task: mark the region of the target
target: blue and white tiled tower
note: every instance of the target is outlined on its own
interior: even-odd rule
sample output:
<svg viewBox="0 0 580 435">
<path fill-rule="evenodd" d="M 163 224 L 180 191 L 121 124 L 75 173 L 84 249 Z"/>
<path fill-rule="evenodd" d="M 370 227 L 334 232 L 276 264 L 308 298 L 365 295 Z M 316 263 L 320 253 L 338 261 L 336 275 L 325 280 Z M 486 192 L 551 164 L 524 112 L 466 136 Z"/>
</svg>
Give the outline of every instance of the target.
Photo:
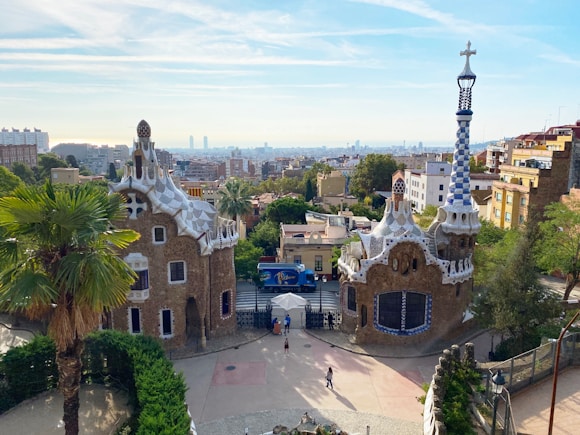
<svg viewBox="0 0 580 435">
<path fill-rule="evenodd" d="M 437 220 L 441 223 L 443 231 L 456 234 L 474 235 L 479 231 L 480 227 L 477 210 L 473 208 L 470 190 L 470 173 L 469 162 L 470 158 L 469 147 L 469 136 L 470 124 L 473 113 L 471 109 L 472 89 L 476 80 L 476 75 L 471 71 L 469 57 L 476 54 L 476 50 L 471 50 L 471 44 L 468 40 L 466 50 L 461 51 L 460 55 L 466 57 L 466 62 L 463 70 L 457 78 L 459 89 L 459 104 L 456 112 L 458 127 L 452 165 L 451 178 L 445 205 L 440 208 Z"/>
<path fill-rule="evenodd" d="M 469 59 L 475 52 L 467 42 L 467 49 L 459 53 L 466 57 L 465 67 L 457 79 L 460 90 L 457 118 L 458 126 L 451 179 L 446 201 L 438 210 L 438 214 L 426 233 L 415 223 L 409 200 L 404 199 L 405 184 L 403 174 L 399 172 L 393 175 L 392 197 L 386 201 L 383 218 L 370 233 L 359 232 L 360 240 L 343 246 L 338 263 L 340 275 L 340 288 L 342 315 L 341 330 L 352 333 L 359 344 L 405 345 L 423 343 L 432 344 L 440 339 L 450 340 L 472 317 L 468 309 L 472 295 L 474 266 L 472 261 L 475 248 L 475 239 L 480 227 L 477 210 L 473 207 L 470 191 L 469 148 L 469 128 L 472 117 L 471 94 L 476 77 L 470 68 Z"/>
</svg>

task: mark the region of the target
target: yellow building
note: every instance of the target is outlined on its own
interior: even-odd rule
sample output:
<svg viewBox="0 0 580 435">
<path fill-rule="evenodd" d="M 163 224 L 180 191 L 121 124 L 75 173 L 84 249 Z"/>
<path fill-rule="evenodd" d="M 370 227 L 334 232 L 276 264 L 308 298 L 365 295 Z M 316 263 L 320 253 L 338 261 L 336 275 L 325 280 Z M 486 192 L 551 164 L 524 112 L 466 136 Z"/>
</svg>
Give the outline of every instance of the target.
<svg viewBox="0 0 580 435">
<path fill-rule="evenodd" d="M 79 168 L 51 168 L 51 182 L 57 184 L 55 183 L 68 184 L 79 184 L 80 182 Z"/>
<path fill-rule="evenodd" d="M 324 173 L 317 173 L 317 196 L 322 197 L 328 195 L 333 196 L 344 195 L 346 190 L 346 178 L 341 171 L 333 171 L 328 174 Z"/>
<path fill-rule="evenodd" d="M 490 219 L 496 226 L 506 229 L 516 228 L 527 221 L 532 212 L 542 215 L 546 205 L 559 200 L 560 196 L 569 190 L 569 186 L 571 162 L 571 150 L 576 140 L 574 134 L 556 134 L 551 133 L 533 133 L 517 137 L 518 144 L 513 148 L 511 155 L 511 161 L 503 164 L 500 169 L 500 180 L 493 183 L 492 193 L 491 214 Z"/>
<path fill-rule="evenodd" d="M 333 247 L 340 247 L 349 238 L 345 218 L 341 216 L 329 216 L 325 223 L 318 223 L 297 225 L 281 224 L 280 245 L 278 253 L 278 263 L 301 263 L 319 275 L 332 279 L 336 277 L 336 272 L 333 268 L 331 262 Z"/>
</svg>

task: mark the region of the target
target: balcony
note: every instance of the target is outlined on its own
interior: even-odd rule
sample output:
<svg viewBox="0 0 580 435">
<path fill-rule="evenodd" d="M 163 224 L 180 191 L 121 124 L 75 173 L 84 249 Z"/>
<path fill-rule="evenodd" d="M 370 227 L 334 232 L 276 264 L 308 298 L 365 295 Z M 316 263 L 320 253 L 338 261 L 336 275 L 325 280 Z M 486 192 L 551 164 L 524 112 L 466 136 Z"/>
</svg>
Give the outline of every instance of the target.
<svg viewBox="0 0 580 435">
<path fill-rule="evenodd" d="M 324 237 L 314 239 L 298 237 L 282 237 L 282 246 L 301 245 L 301 246 L 308 245 L 340 245 L 344 243 L 349 237 L 337 238 L 322 238 Z"/>
<path fill-rule="evenodd" d="M 149 297 L 150 293 L 150 289 L 148 287 L 147 289 L 139 290 L 131 290 L 127 297 L 127 300 L 131 302 L 142 302 L 146 301 Z"/>
</svg>

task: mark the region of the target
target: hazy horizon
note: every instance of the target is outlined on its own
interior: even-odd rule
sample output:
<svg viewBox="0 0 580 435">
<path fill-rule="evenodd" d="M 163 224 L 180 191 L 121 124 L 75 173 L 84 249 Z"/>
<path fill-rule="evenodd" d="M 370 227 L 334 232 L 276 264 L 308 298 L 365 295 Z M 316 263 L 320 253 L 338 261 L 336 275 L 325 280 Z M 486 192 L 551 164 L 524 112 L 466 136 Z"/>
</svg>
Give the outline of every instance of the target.
<svg viewBox="0 0 580 435">
<path fill-rule="evenodd" d="M 578 18 L 580 3 L 573 0 L 546 1 L 526 0 L 449 3 L 438 0 L 299 0 L 288 2 L 255 1 L 147 0 L 138 3 L 133 0 L 21 0 L 4 4 L 0 43 L 0 127 L 39 128 L 49 133 L 52 144 L 76 142 L 99 144 L 132 144 L 138 122 L 143 118 L 151 125 L 152 137 L 161 148 L 189 148 L 189 135 L 194 136 L 194 149 L 203 149 L 203 136 L 209 137 L 210 148 L 227 146 L 256 147 L 267 143 L 273 147 L 347 146 L 358 139 L 361 143 L 438 144 L 455 142 L 458 90 L 456 79 L 466 61 L 460 54 L 469 39 L 477 53 L 469 60 L 477 79 L 473 92 L 472 142 L 483 142 L 575 122 L 580 116 L 580 55 Z"/>
</svg>

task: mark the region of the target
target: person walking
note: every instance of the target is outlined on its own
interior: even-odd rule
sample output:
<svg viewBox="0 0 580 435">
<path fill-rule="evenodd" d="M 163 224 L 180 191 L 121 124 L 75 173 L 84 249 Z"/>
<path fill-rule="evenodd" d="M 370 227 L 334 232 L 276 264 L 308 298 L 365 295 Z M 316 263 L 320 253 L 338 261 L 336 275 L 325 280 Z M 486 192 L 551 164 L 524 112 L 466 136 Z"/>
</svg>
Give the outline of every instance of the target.
<svg viewBox="0 0 580 435">
<path fill-rule="evenodd" d="M 332 383 L 333 375 L 333 371 L 331 367 L 329 367 L 326 375 L 326 379 L 327 383 L 326 385 L 327 389 L 329 386 L 332 390 L 333 388 L 333 381 Z"/>
<path fill-rule="evenodd" d="M 289 353 L 289 343 L 288 338 L 286 338 L 284 344 L 284 353 L 287 354 Z"/>
<path fill-rule="evenodd" d="M 286 336 L 287 332 L 289 334 L 291 319 L 291 318 L 287 312 L 284 321 L 284 333 Z"/>
<path fill-rule="evenodd" d="M 334 324 L 333 326 L 334 319 L 332 313 L 328 313 L 328 315 L 327 317 L 329 330 L 333 330 Z"/>
</svg>

